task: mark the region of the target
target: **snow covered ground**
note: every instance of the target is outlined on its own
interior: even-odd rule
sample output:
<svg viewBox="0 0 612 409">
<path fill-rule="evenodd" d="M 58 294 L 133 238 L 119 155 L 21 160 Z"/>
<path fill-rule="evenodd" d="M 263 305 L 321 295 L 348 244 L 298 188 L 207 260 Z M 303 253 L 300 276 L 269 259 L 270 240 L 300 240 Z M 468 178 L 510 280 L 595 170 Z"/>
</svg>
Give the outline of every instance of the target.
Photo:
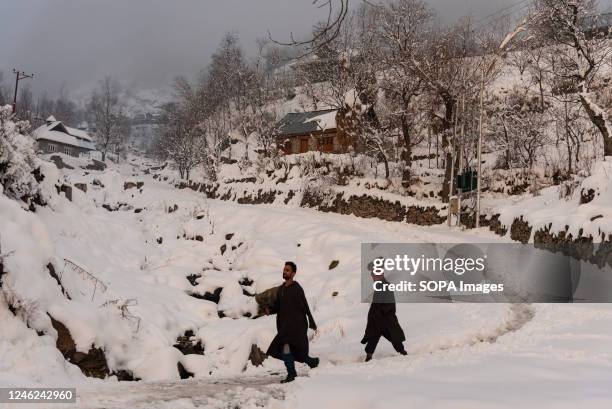
<svg viewBox="0 0 612 409">
<path fill-rule="evenodd" d="M 64 170 L 70 183 L 87 183 L 87 194 L 73 188 L 73 202 L 61 198 L 27 217 L 2 196 L 0 204 L 1 217 L 21 215 L 15 225 L 1 220 L 2 252 L 25 251 L 6 235 L 27 221 L 32 227 L 23 232 L 39 239 L 44 257 L 51 257 L 72 300 L 64 300 L 57 288 L 27 288 L 14 284 L 24 297 L 40 297 L 39 303 L 69 328 L 79 350 L 87 351 L 91 344 L 104 349 L 111 369 L 128 369 L 144 381 L 124 382 L 86 378 L 55 349 L 54 329 L 44 336 L 37 335 L 0 303 L 0 386 L 77 386 L 78 403 L 67 407 L 100 408 L 233 408 L 237 407 L 364 408 L 430 407 L 435 408 L 609 408 L 611 403 L 612 355 L 610 351 L 612 308 L 602 305 L 398 304 L 398 316 L 406 334 L 407 357 L 398 357 L 383 339 L 372 362 L 364 363 L 361 343 L 368 305 L 360 303 L 360 242 L 498 242 L 502 239 L 485 230 L 468 233 L 438 227 L 422 227 L 280 206 L 251 206 L 206 199 L 190 189 L 180 190 L 142 174 L 139 169 L 126 164 L 120 168 L 86 174 L 81 170 Z M 257 305 L 244 291 L 256 294 L 280 283 L 283 262 L 290 259 L 298 264 L 297 280 L 303 285 L 319 329 L 311 335 L 311 353 L 322 358 L 320 367 L 311 371 L 300 365 L 298 380 L 289 386 L 276 384 L 284 375 L 282 362 L 269 359 L 259 368 L 247 363 L 252 344 L 265 351 L 275 332 L 274 317 L 248 318 L 257 314 Z M 183 355 L 171 345 L 189 329 L 204 346 L 204 355 Z M 132 300 L 129 312 L 139 323 L 118 316 L 102 305 L 117 300 Z M 63 259 L 68 259 L 100 280 L 84 279 L 65 268 Z M 219 304 L 188 295 L 210 292 L 222 286 Z M 191 380 L 178 380 L 177 361 L 196 376 Z M 125 189 L 125 181 L 144 182 L 144 186 Z M 186 277 L 192 274 L 202 274 L 193 287 Z M 7 268 L 17 268 L 19 264 L 7 261 Z M 29 325 L 45 327 L 34 319 Z M 335 259 L 339 265 L 328 269 Z"/>
</svg>

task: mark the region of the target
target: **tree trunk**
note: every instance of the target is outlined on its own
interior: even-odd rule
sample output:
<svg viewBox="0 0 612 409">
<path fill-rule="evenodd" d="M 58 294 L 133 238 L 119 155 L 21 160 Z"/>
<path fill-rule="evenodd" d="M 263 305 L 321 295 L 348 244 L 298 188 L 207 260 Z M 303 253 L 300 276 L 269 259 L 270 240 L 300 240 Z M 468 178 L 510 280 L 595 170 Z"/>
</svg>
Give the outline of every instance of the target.
<svg viewBox="0 0 612 409">
<path fill-rule="evenodd" d="M 449 95 L 449 96 L 444 97 L 445 117 L 443 121 L 442 138 L 442 145 L 443 151 L 447 151 L 450 143 L 447 132 L 450 131 L 453 125 L 453 118 L 455 114 L 454 110 L 455 104 L 455 98 Z M 443 202 L 449 202 L 450 188 L 451 168 L 453 165 L 453 155 L 450 151 L 446 153 L 445 160 L 445 172 L 442 190 L 442 198 Z"/>
<path fill-rule="evenodd" d="M 404 141 L 404 147 L 401 153 L 400 158 L 403 163 L 402 176 L 402 186 L 407 189 L 410 185 L 411 174 L 412 156 L 412 149 L 411 136 L 407 118 L 404 113 L 401 117 L 401 123 L 402 133 Z"/>
<path fill-rule="evenodd" d="M 604 156 L 612 156 L 612 137 L 607 119 L 603 110 L 592 102 L 585 94 L 584 91 L 580 93 L 580 99 L 583 106 L 593 124 L 595 125 L 602 135 L 604 146 Z"/>
</svg>

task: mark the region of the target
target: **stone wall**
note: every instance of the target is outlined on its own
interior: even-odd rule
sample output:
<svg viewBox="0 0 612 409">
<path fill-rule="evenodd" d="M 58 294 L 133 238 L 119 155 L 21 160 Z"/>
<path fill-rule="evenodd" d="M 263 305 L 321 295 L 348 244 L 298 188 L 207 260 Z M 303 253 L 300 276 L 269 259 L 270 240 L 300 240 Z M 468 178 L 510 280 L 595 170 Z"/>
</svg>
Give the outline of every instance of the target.
<svg viewBox="0 0 612 409">
<path fill-rule="evenodd" d="M 279 187 L 271 189 L 253 189 L 256 184 L 230 184 L 181 182 L 175 185 L 179 190 L 188 188 L 204 194 L 207 198 L 232 201 L 242 204 L 264 204 L 281 203 L 288 204 L 292 199 L 302 197 L 297 204 L 301 207 L 315 209 L 321 211 L 355 216 L 363 218 L 376 218 L 388 221 L 404 222 L 414 224 L 428 226 L 445 223 L 446 215 L 441 215 L 441 210 L 434 206 L 403 205 L 399 200 L 393 201 L 364 194 L 360 195 L 348 195 L 330 190 L 324 191 L 306 188 L 304 192 L 298 190 Z"/>
</svg>

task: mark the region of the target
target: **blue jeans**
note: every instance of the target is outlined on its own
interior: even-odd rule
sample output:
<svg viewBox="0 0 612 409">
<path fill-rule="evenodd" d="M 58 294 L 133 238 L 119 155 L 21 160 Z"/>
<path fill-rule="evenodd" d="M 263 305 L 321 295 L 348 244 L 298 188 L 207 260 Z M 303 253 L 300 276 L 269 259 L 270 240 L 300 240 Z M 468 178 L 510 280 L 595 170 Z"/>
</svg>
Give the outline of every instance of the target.
<svg viewBox="0 0 612 409">
<path fill-rule="evenodd" d="M 296 377 L 297 375 L 295 367 L 295 361 L 294 357 L 292 353 L 282 354 L 283 361 L 285 365 L 287 370 L 288 376 Z"/>
<path fill-rule="evenodd" d="M 282 352 L 282 359 L 286 367 L 288 375 L 291 376 L 296 377 L 297 375 L 295 367 L 295 358 L 291 352 L 288 344 L 284 344 Z M 308 366 L 312 367 L 315 361 L 315 359 L 307 355 L 305 362 Z"/>
</svg>

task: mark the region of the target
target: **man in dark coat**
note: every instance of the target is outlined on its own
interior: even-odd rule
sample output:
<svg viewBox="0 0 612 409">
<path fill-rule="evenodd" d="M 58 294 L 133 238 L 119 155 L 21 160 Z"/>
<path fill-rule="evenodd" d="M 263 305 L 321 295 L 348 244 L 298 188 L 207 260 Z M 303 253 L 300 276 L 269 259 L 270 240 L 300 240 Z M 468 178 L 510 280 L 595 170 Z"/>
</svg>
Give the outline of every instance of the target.
<svg viewBox="0 0 612 409">
<path fill-rule="evenodd" d="M 370 361 L 378 343 L 382 336 L 389 341 L 397 352 L 403 355 L 407 355 L 403 345 L 405 339 L 405 335 L 398 321 L 396 314 L 396 307 L 394 294 L 385 287 L 385 291 L 374 291 L 374 292 L 367 319 L 367 323 L 364 336 L 360 343 L 366 344 L 365 350 L 366 354 L 366 362 Z M 381 275 L 371 274 L 373 281 L 379 281 L 384 284 L 388 284 L 382 273 Z"/>
<path fill-rule="evenodd" d="M 295 263 L 286 261 L 283 271 L 284 282 L 279 288 L 275 302 L 272 309 L 268 309 L 267 313 L 277 313 L 276 323 L 278 333 L 267 350 L 267 355 L 283 360 L 287 369 L 287 378 L 280 383 L 292 382 L 297 375 L 295 368 L 295 361 L 305 363 L 311 368 L 317 367 L 320 359 L 310 357 L 307 333 L 308 328 L 316 330 L 317 326 L 311 313 L 302 287 L 293 279 L 297 270 Z"/>
</svg>

